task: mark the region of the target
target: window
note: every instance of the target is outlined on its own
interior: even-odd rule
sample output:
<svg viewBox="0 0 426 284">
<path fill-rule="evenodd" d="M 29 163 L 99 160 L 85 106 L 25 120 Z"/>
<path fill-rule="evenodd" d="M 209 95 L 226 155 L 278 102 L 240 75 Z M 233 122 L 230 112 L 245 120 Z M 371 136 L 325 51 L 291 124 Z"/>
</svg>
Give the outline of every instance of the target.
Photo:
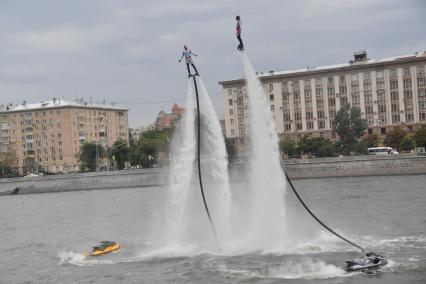
<svg viewBox="0 0 426 284">
<path fill-rule="evenodd" d="M 233 125 L 234 125 L 234 119 L 230 119 L 230 124 Z"/>
<path fill-rule="evenodd" d="M 410 90 L 405 90 L 404 93 L 404 98 L 407 99 L 412 98 L 412 91 Z"/>
<path fill-rule="evenodd" d="M 400 116 L 398 115 L 392 115 L 392 123 L 399 123 L 400 121 Z"/>
<path fill-rule="evenodd" d="M 404 89 L 411 88 L 412 86 L 412 84 L 411 79 L 404 79 L 403 81 L 403 85 Z"/>
<path fill-rule="evenodd" d="M 366 109 L 366 114 L 370 114 L 373 113 L 373 106 L 369 105 L 366 105 L 365 111 Z"/>
<path fill-rule="evenodd" d="M 310 101 L 306 101 L 305 103 L 305 107 L 307 108 L 311 108 L 312 106 L 312 101 L 308 100 Z"/>
<path fill-rule="evenodd" d="M 399 104 L 393 104 L 391 105 L 392 111 L 399 111 Z"/>
<path fill-rule="evenodd" d="M 275 109 L 274 105 L 270 105 L 271 112 L 272 111 L 276 110 Z"/>
<path fill-rule="evenodd" d="M 390 89 L 393 90 L 397 90 L 398 88 L 398 81 L 396 80 L 391 80 L 390 83 Z"/>
<path fill-rule="evenodd" d="M 329 116 L 330 118 L 334 118 L 336 115 L 336 110 L 329 110 Z"/>
<path fill-rule="evenodd" d="M 229 105 L 233 105 L 233 100 L 231 99 L 229 99 Z"/>
<path fill-rule="evenodd" d="M 231 135 L 235 135 L 235 130 L 234 129 L 230 129 Z"/>
<path fill-rule="evenodd" d="M 303 123 L 296 123 L 296 130 L 302 130 L 303 129 L 302 124 Z"/>
<path fill-rule="evenodd" d="M 273 84 L 269 84 L 269 91 L 273 91 Z"/>
<path fill-rule="evenodd" d="M 341 97 L 340 100 L 340 104 L 341 106 L 346 105 L 348 101 L 347 97 Z"/>
<path fill-rule="evenodd" d="M 414 115 L 412 113 L 408 113 L 404 116 L 406 116 L 406 122 L 413 122 L 414 120 Z"/>
<path fill-rule="evenodd" d="M 228 89 L 228 95 L 232 95 L 232 91 L 233 93 L 232 89 Z"/>
<path fill-rule="evenodd" d="M 294 109 L 299 110 L 301 107 L 299 102 L 294 102 Z"/>
<path fill-rule="evenodd" d="M 295 113 L 295 120 L 301 120 L 302 118 L 301 113 Z"/>
<path fill-rule="evenodd" d="M 270 101 L 274 101 L 274 96 L 275 95 L 271 94 L 269 96 Z"/>
<path fill-rule="evenodd" d="M 291 124 L 287 124 L 289 123 L 285 124 L 285 130 L 287 131 L 291 131 Z"/>
<path fill-rule="evenodd" d="M 386 106 L 384 105 L 379 105 L 379 113 L 385 113 L 386 111 Z"/>
<path fill-rule="evenodd" d="M 426 121 L 426 113 L 419 113 L 419 120 L 422 121 Z"/>
<path fill-rule="evenodd" d="M 399 99 L 397 90 L 395 93 L 395 91 L 391 91 L 391 100 L 398 100 Z"/>
<path fill-rule="evenodd" d="M 311 90 L 309 89 L 305 89 L 304 91 L 305 97 L 311 97 Z"/>
<path fill-rule="evenodd" d="M 283 117 L 284 121 L 290 121 L 290 115 L 288 114 L 284 114 Z"/>
<path fill-rule="evenodd" d="M 403 75 L 410 75 L 410 69 L 411 68 L 407 67 L 403 69 Z"/>
<path fill-rule="evenodd" d="M 317 107 L 323 107 L 324 105 L 324 101 L 322 99 L 318 99 L 317 102 Z"/>
<path fill-rule="evenodd" d="M 306 119 L 313 119 L 313 113 L 311 112 L 306 112 Z"/>
<path fill-rule="evenodd" d="M 329 106 L 331 107 L 335 106 L 335 99 L 329 99 L 328 102 Z"/>
<path fill-rule="evenodd" d="M 234 114 L 233 109 L 229 109 L 230 116 L 231 115 L 233 115 Z"/>
<path fill-rule="evenodd" d="M 307 129 L 313 129 L 314 127 L 314 123 L 312 122 L 307 122 Z"/>
<path fill-rule="evenodd" d="M 319 121 L 318 122 L 318 128 L 320 129 L 324 129 L 325 127 L 325 121 L 321 120 Z"/>
<path fill-rule="evenodd" d="M 371 79 L 370 72 L 367 72 L 363 73 L 364 80 L 366 80 Z"/>
<path fill-rule="evenodd" d="M 298 100 L 299 98 L 299 92 L 297 91 L 296 90 L 293 94 L 293 98 L 294 100 Z"/>
<path fill-rule="evenodd" d="M 354 95 L 352 98 L 352 103 L 355 104 L 359 104 L 360 103 L 359 96 L 360 95 Z"/>
<path fill-rule="evenodd" d="M 318 111 L 317 113 L 317 117 L 320 118 L 324 118 L 324 112 L 322 111 Z"/>
</svg>

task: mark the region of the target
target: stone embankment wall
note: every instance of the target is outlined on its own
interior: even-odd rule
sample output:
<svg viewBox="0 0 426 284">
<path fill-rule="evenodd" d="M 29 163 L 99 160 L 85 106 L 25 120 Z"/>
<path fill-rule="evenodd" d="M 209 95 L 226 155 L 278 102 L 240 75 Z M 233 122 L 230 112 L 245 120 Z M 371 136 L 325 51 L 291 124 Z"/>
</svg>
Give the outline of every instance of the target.
<svg viewBox="0 0 426 284">
<path fill-rule="evenodd" d="M 292 160 L 286 161 L 286 167 L 291 178 L 306 178 L 329 177 L 358 176 L 394 175 L 426 174 L 426 157 L 409 154 L 404 155 L 371 156 L 338 157 L 334 158 L 327 158 L 303 160 Z"/>
<path fill-rule="evenodd" d="M 95 173 L 84 173 L 24 178 L 0 179 L 0 195 L 8 195 L 12 193 L 14 189 L 19 188 L 19 194 L 69 191 L 114 188 L 142 187 L 151 186 L 160 186 L 168 184 L 169 169 L 144 169 L 142 170 L 135 170 L 115 171 Z M 393 155 L 389 156 L 365 156 L 349 157 L 327 158 L 317 158 L 305 160 L 289 160 L 285 162 L 289 176 L 296 179 L 305 178 L 381 175 L 426 174 L 426 157 L 413 155 Z M 246 176 L 244 165 L 243 163 L 232 163 L 229 168 L 230 174 L 231 181 L 243 181 Z M 209 182 L 207 178 L 203 181 Z"/>
</svg>

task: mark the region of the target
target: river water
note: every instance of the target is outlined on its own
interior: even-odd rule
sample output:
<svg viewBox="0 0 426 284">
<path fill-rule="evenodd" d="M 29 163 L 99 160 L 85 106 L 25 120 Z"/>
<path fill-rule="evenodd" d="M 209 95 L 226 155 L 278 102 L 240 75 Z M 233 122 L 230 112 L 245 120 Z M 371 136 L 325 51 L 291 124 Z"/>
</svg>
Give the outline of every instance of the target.
<svg viewBox="0 0 426 284">
<path fill-rule="evenodd" d="M 390 263 L 376 274 L 345 273 L 343 266 L 345 259 L 359 255 L 357 251 L 326 232 L 312 236 L 308 243 L 289 252 L 272 251 L 268 252 L 232 253 L 225 251 L 216 253 L 163 249 L 156 242 L 161 236 L 167 189 L 160 187 L 102 190 L 0 197 L 0 283 L 320 283 L 426 283 L 426 175 L 392 176 L 295 180 L 295 185 L 310 206 L 327 224 L 368 249 L 388 257 Z M 120 243 L 122 247 L 119 253 L 90 259 L 84 258 L 81 253 L 102 240 L 111 240 Z M 314 222 L 308 226 L 317 226 Z"/>
</svg>

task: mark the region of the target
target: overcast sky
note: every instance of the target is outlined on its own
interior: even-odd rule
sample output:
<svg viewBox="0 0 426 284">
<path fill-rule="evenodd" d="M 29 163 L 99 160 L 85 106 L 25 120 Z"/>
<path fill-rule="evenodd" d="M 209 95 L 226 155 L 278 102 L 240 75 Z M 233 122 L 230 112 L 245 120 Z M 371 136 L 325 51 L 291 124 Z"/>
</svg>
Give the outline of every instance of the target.
<svg viewBox="0 0 426 284">
<path fill-rule="evenodd" d="M 251 1 L 247 0 L 197 0 L 154 1 L 132 0 L 36 0 L 0 0 L 0 103 L 37 102 L 55 97 L 73 100 L 78 96 L 100 101 L 114 101 L 119 106 L 129 109 L 130 126 L 135 127 L 150 124 L 161 109 L 169 111 L 174 101 L 183 105 L 186 92 L 186 66 L 178 62 L 184 43 L 200 56 L 194 59 L 207 86 L 219 116 L 223 117 L 223 97 L 218 81 L 240 77 L 244 70 L 236 49 L 237 43 L 235 36 L 235 15 L 240 14 L 243 22 L 243 38 L 249 57 L 257 71 L 282 70 L 348 62 L 356 49 L 366 48 L 370 58 L 379 58 L 412 53 L 426 50 L 426 0 L 297 0 L 292 1 L 276 0 Z"/>
</svg>

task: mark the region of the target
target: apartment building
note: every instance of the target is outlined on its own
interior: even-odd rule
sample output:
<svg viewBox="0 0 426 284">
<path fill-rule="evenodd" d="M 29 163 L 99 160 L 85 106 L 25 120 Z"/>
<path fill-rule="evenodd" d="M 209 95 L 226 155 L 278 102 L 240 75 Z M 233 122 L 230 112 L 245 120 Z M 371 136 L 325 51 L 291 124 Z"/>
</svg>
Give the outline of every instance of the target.
<svg viewBox="0 0 426 284">
<path fill-rule="evenodd" d="M 305 135 L 320 136 L 335 140 L 332 130 L 336 113 L 342 105 L 349 103 L 360 108 L 362 115 L 368 122 L 368 133 L 375 133 L 382 135 L 396 126 L 402 126 L 409 131 L 426 124 L 426 52 L 417 52 L 413 54 L 380 59 L 368 59 L 366 51 L 359 51 L 354 54 L 353 60 L 342 64 L 314 67 L 278 72 L 270 71 L 265 73 L 261 72 L 257 74 L 262 83 L 272 112 L 275 120 L 278 134 L 290 139 L 299 139 Z M 226 136 L 232 138 L 243 138 L 247 134 L 249 109 L 247 107 L 247 92 L 244 78 L 219 82 L 223 89 Z"/>
<path fill-rule="evenodd" d="M 0 152 L 14 154 L 13 164 L 9 166 L 18 170 L 22 173 L 42 171 L 51 172 L 65 171 L 67 172 L 79 170 L 79 163 L 78 158 L 81 145 L 85 142 L 97 142 L 106 147 L 110 147 L 119 138 L 128 140 L 128 110 L 102 104 L 90 104 L 81 100 L 77 102 L 70 102 L 59 99 L 55 99 L 35 104 L 8 105 L 0 107 L 0 131 L 1 135 Z"/>
</svg>

